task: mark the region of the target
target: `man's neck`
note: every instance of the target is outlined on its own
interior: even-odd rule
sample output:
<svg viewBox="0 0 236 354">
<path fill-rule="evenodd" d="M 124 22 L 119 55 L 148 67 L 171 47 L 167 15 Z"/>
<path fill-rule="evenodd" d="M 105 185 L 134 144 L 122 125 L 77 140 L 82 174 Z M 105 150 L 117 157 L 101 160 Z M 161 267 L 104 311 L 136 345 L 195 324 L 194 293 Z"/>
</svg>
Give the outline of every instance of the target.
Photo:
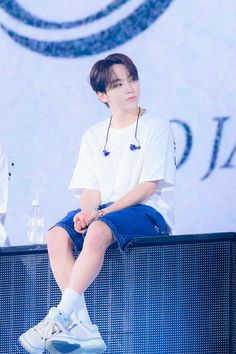
<svg viewBox="0 0 236 354">
<path fill-rule="evenodd" d="M 112 119 L 111 126 L 116 129 L 124 128 L 130 125 L 136 121 L 138 117 L 139 109 L 139 107 L 137 107 L 137 108 L 131 111 L 120 111 L 112 112 Z M 140 111 L 140 112 L 141 113 L 143 110 Z"/>
</svg>

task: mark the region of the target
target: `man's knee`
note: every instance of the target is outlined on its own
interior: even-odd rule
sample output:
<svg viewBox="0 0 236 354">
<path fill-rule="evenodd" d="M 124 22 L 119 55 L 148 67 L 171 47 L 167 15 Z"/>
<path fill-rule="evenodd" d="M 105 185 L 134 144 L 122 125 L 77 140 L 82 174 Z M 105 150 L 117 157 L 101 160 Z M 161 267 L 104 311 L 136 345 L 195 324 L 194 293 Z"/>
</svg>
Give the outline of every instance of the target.
<svg viewBox="0 0 236 354">
<path fill-rule="evenodd" d="M 86 236 L 84 240 L 84 247 L 88 249 L 96 251 L 97 250 L 103 250 L 110 246 L 114 241 L 112 233 L 109 227 L 104 223 L 100 221 L 94 221 L 89 227 Z"/>
<path fill-rule="evenodd" d="M 72 247 L 72 243 L 68 234 L 66 230 L 65 230 L 61 227 L 54 227 L 48 231 L 46 235 L 46 238 L 47 246 L 49 254 L 51 254 L 63 248 L 70 247 Z"/>
</svg>

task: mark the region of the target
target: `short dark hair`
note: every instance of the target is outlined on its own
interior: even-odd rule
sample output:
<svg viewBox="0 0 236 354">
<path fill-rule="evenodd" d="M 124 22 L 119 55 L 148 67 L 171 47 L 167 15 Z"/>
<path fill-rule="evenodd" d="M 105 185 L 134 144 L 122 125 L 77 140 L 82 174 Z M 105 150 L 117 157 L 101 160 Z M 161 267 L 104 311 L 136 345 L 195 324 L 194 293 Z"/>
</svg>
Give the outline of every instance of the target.
<svg viewBox="0 0 236 354">
<path fill-rule="evenodd" d="M 112 65 L 116 64 L 120 64 L 124 65 L 130 77 L 135 81 L 139 80 L 137 68 L 129 57 L 123 54 L 119 53 L 115 53 L 110 55 L 109 55 L 104 59 L 97 61 L 93 66 L 90 73 L 90 84 L 95 92 L 99 92 L 106 93 L 107 87 L 111 86 L 114 75 L 111 69 Z"/>
</svg>

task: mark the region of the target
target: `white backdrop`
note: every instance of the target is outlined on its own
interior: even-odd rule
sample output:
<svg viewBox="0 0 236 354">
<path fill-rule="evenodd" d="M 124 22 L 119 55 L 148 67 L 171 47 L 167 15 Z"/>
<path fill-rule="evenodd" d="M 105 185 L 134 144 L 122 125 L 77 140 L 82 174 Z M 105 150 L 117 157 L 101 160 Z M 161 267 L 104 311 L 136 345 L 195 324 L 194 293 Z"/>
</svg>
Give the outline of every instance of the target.
<svg viewBox="0 0 236 354">
<path fill-rule="evenodd" d="M 109 50 L 103 51 L 99 49 L 100 42 L 94 44 L 95 52 L 91 55 L 69 57 L 56 57 L 49 53 L 39 53 L 18 43 L 6 32 L 6 28 L 24 37 L 44 41 L 58 41 L 84 38 L 110 27 L 128 16 L 146 1 L 127 1 L 119 8 L 99 20 L 77 27 L 61 30 L 29 25 L 9 14 L 3 5 L 4 1 L 0 0 L 0 22 L 4 27 L 0 29 L 0 142 L 5 145 L 11 161 L 15 163 L 10 181 L 8 211 L 6 227 L 12 244 L 26 243 L 26 222 L 32 199 L 38 194 L 48 227 L 63 216 L 65 212 L 77 206 L 78 201 L 73 198 L 67 190 L 76 159 L 82 133 L 91 124 L 109 116 L 109 110 L 98 102 L 88 83 L 89 70 L 94 62 L 113 52 L 121 52 L 130 56 L 139 68 L 142 90 L 141 105 L 172 121 L 177 147 L 177 162 L 179 166 L 177 173 L 176 212 L 176 234 L 234 231 L 236 227 L 235 197 L 236 191 L 235 165 L 236 161 L 235 117 L 236 67 L 236 1 L 172 0 L 162 15 L 149 23 L 144 31 L 137 32 L 138 25 L 134 20 L 129 23 L 130 40 L 122 40 L 120 31 L 107 40 Z M 61 1 L 59 5 L 56 0 L 36 2 L 21 0 L 20 4 L 24 9 L 45 21 L 63 22 L 87 17 L 116 1 Z M 151 17 L 150 13 L 143 13 L 143 17 Z M 149 10 L 155 2 L 150 1 Z M 136 19 L 141 20 L 140 13 Z"/>
</svg>

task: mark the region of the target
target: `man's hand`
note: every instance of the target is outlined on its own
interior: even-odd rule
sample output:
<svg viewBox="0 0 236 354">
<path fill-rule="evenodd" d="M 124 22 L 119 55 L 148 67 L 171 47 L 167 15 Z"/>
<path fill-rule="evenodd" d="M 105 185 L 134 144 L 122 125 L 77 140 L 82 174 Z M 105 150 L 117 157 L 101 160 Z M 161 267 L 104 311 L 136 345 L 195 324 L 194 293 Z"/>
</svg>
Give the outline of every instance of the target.
<svg viewBox="0 0 236 354">
<path fill-rule="evenodd" d="M 88 227 L 90 223 L 98 217 L 98 214 L 94 208 L 94 206 L 99 205 L 100 205 L 101 201 L 101 194 L 99 191 L 93 190 L 84 189 L 81 194 L 80 201 L 80 205 L 81 211 L 76 214 L 73 219 L 75 231 L 80 232 L 81 232 Z"/>
<path fill-rule="evenodd" d="M 74 227 L 75 231 L 80 232 L 81 232 L 88 227 L 90 223 L 98 217 L 98 214 L 95 209 L 91 211 L 81 211 L 76 214 L 73 219 L 74 223 Z"/>
</svg>

